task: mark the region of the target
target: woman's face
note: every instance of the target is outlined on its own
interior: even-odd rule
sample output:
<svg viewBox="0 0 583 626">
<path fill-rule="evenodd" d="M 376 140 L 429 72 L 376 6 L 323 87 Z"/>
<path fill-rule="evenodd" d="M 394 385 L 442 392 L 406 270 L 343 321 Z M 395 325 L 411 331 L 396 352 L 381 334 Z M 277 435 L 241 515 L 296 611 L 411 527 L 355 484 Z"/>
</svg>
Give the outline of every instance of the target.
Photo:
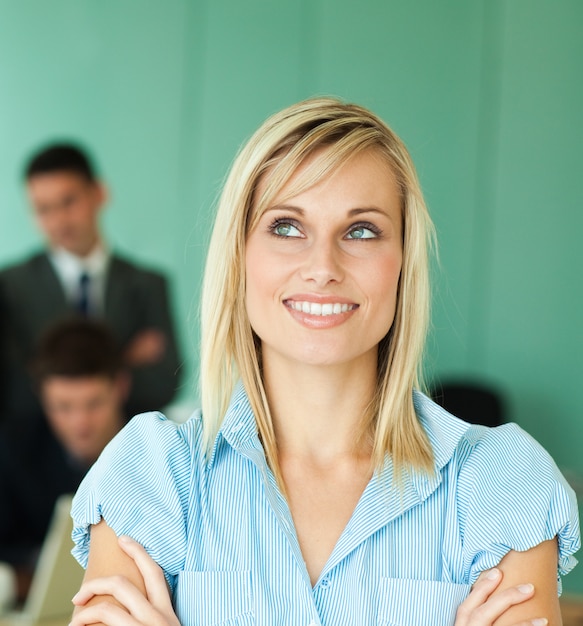
<svg viewBox="0 0 583 626">
<path fill-rule="evenodd" d="M 268 366 L 271 358 L 291 363 L 317 365 L 371 365 L 370 358 L 376 364 L 378 343 L 387 334 L 394 320 L 398 285 L 402 262 L 402 230 L 401 201 L 391 169 L 377 152 L 369 150 L 354 157 L 313 187 L 290 198 L 286 192 L 311 164 L 310 160 L 301 167 L 268 207 L 248 236 L 246 248 L 246 307 L 251 326 L 261 340 L 264 366 Z"/>
</svg>

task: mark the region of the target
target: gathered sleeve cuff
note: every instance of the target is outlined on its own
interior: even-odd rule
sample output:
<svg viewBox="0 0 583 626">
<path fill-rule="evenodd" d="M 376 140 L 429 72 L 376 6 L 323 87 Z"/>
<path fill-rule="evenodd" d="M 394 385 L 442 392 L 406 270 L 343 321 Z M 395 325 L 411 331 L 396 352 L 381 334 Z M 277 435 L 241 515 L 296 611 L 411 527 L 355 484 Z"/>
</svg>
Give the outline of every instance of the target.
<svg viewBox="0 0 583 626">
<path fill-rule="evenodd" d="M 129 423 L 107 446 L 80 486 L 72 505 L 74 557 L 86 568 L 90 545 L 90 526 L 105 520 L 118 536 L 127 535 L 143 545 L 150 555 L 163 569 L 167 580 L 173 590 L 177 574 L 182 569 L 185 557 L 187 519 L 192 477 L 192 458 L 189 431 L 197 430 L 195 418 L 182 425 L 177 425 L 158 413 L 146 413 L 134 417 Z"/>
<path fill-rule="evenodd" d="M 471 427 L 465 436 L 466 458 L 460 471 L 459 481 L 460 489 L 459 510 L 465 568 L 469 582 L 473 584 L 481 572 L 496 566 L 509 551 L 526 551 L 547 540 L 558 538 L 558 557 L 557 570 L 560 594 L 561 588 L 560 576 L 567 574 L 577 562 L 573 555 L 580 547 L 580 536 L 577 504 L 574 493 L 545 449 L 514 423 L 492 429 Z"/>
</svg>

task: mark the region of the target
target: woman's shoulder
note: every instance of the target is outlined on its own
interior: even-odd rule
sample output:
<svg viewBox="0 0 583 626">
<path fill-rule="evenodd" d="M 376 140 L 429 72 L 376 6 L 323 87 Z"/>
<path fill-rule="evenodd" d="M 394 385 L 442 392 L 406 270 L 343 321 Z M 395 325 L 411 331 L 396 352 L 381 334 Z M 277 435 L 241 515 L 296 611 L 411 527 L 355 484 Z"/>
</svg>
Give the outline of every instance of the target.
<svg viewBox="0 0 583 626">
<path fill-rule="evenodd" d="M 118 536 L 124 534 L 130 535 L 156 555 L 167 571 L 177 571 L 184 551 L 186 531 L 186 522 L 192 490 L 193 477 L 204 458 L 204 452 L 201 448 L 201 420 L 199 411 L 184 423 L 177 423 L 156 412 L 136 415 L 108 445 L 81 484 L 73 501 L 72 512 L 74 523 L 73 537 L 76 544 L 74 554 L 82 564 L 86 564 L 89 547 L 89 527 L 104 518 Z M 165 528 L 163 541 L 158 528 Z"/>
<path fill-rule="evenodd" d="M 558 538 L 558 573 L 564 575 L 577 563 L 572 555 L 580 548 L 579 520 L 575 494 L 546 449 L 531 436 L 516 424 L 510 423 L 495 427 L 470 426 L 460 442 L 458 462 L 457 495 L 459 519 L 464 531 L 464 544 L 469 552 L 483 555 L 475 560 L 481 564 L 477 571 L 493 566 L 509 549 L 525 551 L 545 541 Z"/>
<path fill-rule="evenodd" d="M 553 459 L 546 449 L 534 438 L 516 423 L 507 423 L 496 427 L 489 427 L 477 425 L 470 425 L 461 437 L 458 447 L 458 454 L 460 465 L 466 472 L 472 471 L 481 471 L 499 478 L 510 475 L 514 481 L 523 478 L 531 486 L 534 479 L 565 482 Z M 539 481 L 537 488 L 541 486 Z"/>
<path fill-rule="evenodd" d="M 189 418 L 183 421 L 177 421 L 168 417 L 163 413 L 155 411 L 138 414 L 131 418 L 125 426 L 109 445 L 126 446 L 133 440 L 140 439 L 146 444 L 174 448 L 175 444 L 185 445 L 189 447 L 195 446 L 200 442 L 202 431 L 202 419 L 200 410 L 195 410 Z"/>
<path fill-rule="evenodd" d="M 442 471 L 443 485 L 454 493 L 457 513 L 456 519 L 463 536 L 464 551 L 472 570 L 468 577 L 473 583 L 480 571 L 495 566 L 509 550 L 525 551 L 546 540 L 558 537 L 559 557 L 559 573 L 565 574 L 577 563 L 572 556 L 580 545 L 577 505 L 573 491 L 546 449 L 517 424 L 509 423 L 494 427 L 471 424 L 453 416 L 425 396 L 418 396 L 415 401 L 419 416 L 433 445 L 437 467 Z"/>
<path fill-rule="evenodd" d="M 172 420 L 159 412 L 149 412 L 135 415 L 107 445 L 87 475 L 85 483 L 105 482 L 117 485 L 123 482 L 119 479 L 124 475 L 129 481 L 130 477 L 165 474 L 172 475 L 182 475 L 189 472 L 192 467 L 204 461 L 205 452 L 202 448 L 202 423 L 200 411 L 196 411 L 189 419 L 181 423 Z M 120 477 L 113 481 L 114 476 Z"/>
<path fill-rule="evenodd" d="M 497 469 L 503 472 L 522 468 L 530 471 L 538 466 L 542 471 L 556 470 L 556 466 L 552 458 L 542 445 L 517 424 L 509 423 L 494 427 L 473 424 L 452 415 L 426 395 L 415 391 L 414 400 L 417 414 L 428 435 L 435 454 L 438 469 L 449 463 L 454 463 L 459 469 L 485 466 L 491 469 Z"/>
<path fill-rule="evenodd" d="M 138 414 L 131 418 L 124 429 L 151 430 L 163 432 L 173 432 L 176 436 L 185 440 L 190 440 L 198 435 L 202 427 L 202 417 L 200 409 L 195 409 L 187 419 L 172 419 L 162 412 L 158 411 L 152 411 Z"/>
</svg>

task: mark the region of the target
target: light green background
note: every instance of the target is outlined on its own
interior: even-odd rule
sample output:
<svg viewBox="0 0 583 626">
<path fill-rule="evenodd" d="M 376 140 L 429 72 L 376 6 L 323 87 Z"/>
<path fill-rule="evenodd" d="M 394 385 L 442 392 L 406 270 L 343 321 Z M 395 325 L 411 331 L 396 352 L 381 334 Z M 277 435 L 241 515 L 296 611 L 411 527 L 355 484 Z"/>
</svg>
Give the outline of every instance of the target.
<svg viewBox="0 0 583 626">
<path fill-rule="evenodd" d="M 15 260 L 39 243 L 22 193 L 20 177 L 24 159 L 39 143 L 57 138 L 79 139 L 91 146 L 113 196 L 104 219 L 108 240 L 119 249 L 170 274 L 187 371 L 180 401 L 195 404 L 196 314 L 200 282 L 213 205 L 224 175 L 239 145 L 269 113 L 300 99 L 317 94 L 335 94 L 370 107 L 391 124 L 410 146 L 438 229 L 441 261 L 436 273 L 434 324 L 428 359 L 429 370 L 439 376 L 460 375 L 483 378 L 501 386 L 508 393 L 512 418 L 539 439 L 575 481 L 583 472 L 582 330 L 583 212 L 580 189 L 583 170 L 583 2 L 579 0 L 363 0 L 357 3 L 346 0 L 199 0 L 0 0 L 0 264 Z M 565 580 L 567 591 L 583 591 L 583 570 Z"/>
</svg>

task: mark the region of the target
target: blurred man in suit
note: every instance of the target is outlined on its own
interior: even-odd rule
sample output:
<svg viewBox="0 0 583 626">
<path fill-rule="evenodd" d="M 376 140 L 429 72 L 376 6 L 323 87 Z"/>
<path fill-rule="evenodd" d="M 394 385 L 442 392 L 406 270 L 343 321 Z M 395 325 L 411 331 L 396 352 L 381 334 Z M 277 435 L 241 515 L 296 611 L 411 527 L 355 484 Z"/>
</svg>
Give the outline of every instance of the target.
<svg viewBox="0 0 583 626">
<path fill-rule="evenodd" d="M 123 406 L 131 384 L 130 376 L 122 365 L 121 353 L 111 333 L 103 324 L 77 316 L 57 323 L 43 337 L 31 364 L 31 374 L 47 419 L 32 429 L 23 420 L 7 422 L 0 427 L 0 561 L 8 563 L 16 570 L 20 600 L 24 599 L 31 580 L 38 555 L 47 531 L 57 498 L 64 494 L 75 492 L 86 472 L 107 444 L 126 422 Z"/>
<path fill-rule="evenodd" d="M 125 408 L 129 414 L 160 408 L 172 401 L 178 382 L 179 359 L 174 329 L 169 307 L 166 280 L 161 274 L 142 268 L 112 252 L 100 233 L 99 218 L 107 197 L 106 188 L 96 176 L 91 162 L 83 149 L 71 144 L 59 144 L 46 147 L 32 157 L 25 170 L 26 187 L 37 225 L 46 239 L 47 248 L 27 259 L 0 272 L 0 369 L 3 379 L 0 395 L 0 419 L 29 419 L 41 414 L 26 370 L 35 344 L 48 324 L 74 311 L 81 315 L 103 319 L 123 347 L 125 362 L 132 372 L 133 386 Z"/>
</svg>

